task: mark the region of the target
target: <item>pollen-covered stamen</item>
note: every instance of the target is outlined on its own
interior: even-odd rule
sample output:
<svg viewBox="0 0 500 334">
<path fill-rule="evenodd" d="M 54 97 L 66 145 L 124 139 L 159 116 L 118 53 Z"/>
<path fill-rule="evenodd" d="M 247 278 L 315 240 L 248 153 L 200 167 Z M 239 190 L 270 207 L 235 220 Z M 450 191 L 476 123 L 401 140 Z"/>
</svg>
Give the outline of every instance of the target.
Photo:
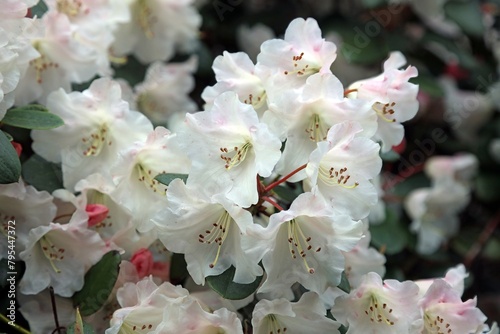
<svg viewBox="0 0 500 334">
<path fill-rule="evenodd" d="M 296 55 L 292 57 L 293 70 L 289 71 L 284 71 L 285 76 L 286 75 L 291 75 L 296 74 L 294 75 L 301 76 L 308 75 L 316 73 L 320 70 L 319 69 L 313 66 L 304 59 L 304 52 L 302 52 L 298 55 Z"/>
<path fill-rule="evenodd" d="M 266 333 L 273 334 L 282 334 L 287 332 L 287 326 L 286 328 L 279 319 L 273 314 L 270 314 L 266 316 L 267 320 L 267 329 Z"/>
<path fill-rule="evenodd" d="M 9 226 L 11 226 L 10 228 L 11 232 L 15 226 L 10 224 L 9 225 L 9 221 L 13 222 L 15 221 L 15 217 L 14 216 L 10 216 L 3 213 L 0 213 L 0 220 L 2 224 L 2 228 L 1 230 L 3 235 L 11 240 L 11 239 L 16 236 L 10 235 L 8 234 L 9 228 Z"/>
<path fill-rule="evenodd" d="M 42 76 L 44 72 L 52 68 L 58 68 L 59 64 L 48 59 L 48 58 L 44 53 L 42 49 L 41 41 L 35 41 L 32 46 L 39 52 L 41 56 L 37 58 L 30 61 L 29 64 L 35 71 L 36 75 L 36 82 L 40 84 L 43 82 Z"/>
<path fill-rule="evenodd" d="M 105 145 L 112 146 L 112 141 L 108 139 L 108 128 L 106 124 L 102 124 L 98 130 L 92 133 L 87 137 L 80 138 L 85 147 L 83 151 L 83 156 L 97 156 Z"/>
<path fill-rule="evenodd" d="M 377 102 L 372 105 L 372 108 L 377 114 L 380 118 L 387 122 L 396 122 L 396 118 L 390 118 L 395 112 L 393 108 L 396 104 L 397 103 L 393 102 L 384 104 Z"/>
<path fill-rule="evenodd" d="M 432 334 L 452 334 L 453 332 L 450 323 L 446 322 L 441 316 L 434 316 L 426 312 L 424 315 L 424 325 L 427 333 Z"/>
<path fill-rule="evenodd" d="M 153 11 L 148 5 L 148 0 L 138 0 L 137 20 L 139 25 L 148 39 L 154 38 L 154 33 L 152 27 L 157 21 L 157 17 L 155 16 Z"/>
<path fill-rule="evenodd" d="M 318 142 L 326 140 L 329 127 L 326 126 L 324 122 L 322 122 L 321 117 L 317 114 L 315 114 L 310 118 L 308 126 L 305 131 L 308 135 L 311 140 L 315 142 Z"/>
<path fill-rule="evenodd" d="M 57 5 L 57 11 L 65 14 L 70 17 L 74 17 L 80 14 L 88 14 L 90 10 L 89 8 L 84 8 L 83 6 L 83 2 L 80 0 L 58 0 L 56 1 Z"/>
<path fill-rule="evenodd" d="M 351 189 L 356 187 L 360 184 L 357 182 L 352 182 L 350 174 L 347 173 L 347 166 L 339 169 L 332 167 L 328 168 L 320 165 L 319 172 L 319 176 L 323 182 L 329 185 L 338 185 L 344 187 L 342 188 Z"/>
<path fill-rule="evenodd" d="M 198 235 L 198 240 L 200 243 L 204 243 L 208 245 L 215 244 L 217 245 L 217 253 L 215 258 L 213 262 L 209 266 L 211 269 L 215 266 L 218 260 L 222 246 L 228 235 L 230 226 L 233 220 L 227 211 L 223 211 L 225 212 L 219 217 L 217 221 L 213 222 L 211 229 L 207 229 Z"/>
<path fill-rule="evenodd" d="M 225 162 L 224 167 L 228 170 L 239 165 L 242 161 L 243 162 L 248 152 L 252 147 L 251 143 L 247 141 L 240 147 L 236 146 L 229 150 L 227 147 L 221 147 L 220 150 L 222 153 L 219 157 Z"/>
<path fill-rule="evenodd" d="M 290 252 L 293 259 L 301 258 L 307 271 L 311 274 L 315 274 L 315 269 L 309 266 L 307 259 L 307 252 L 314 252 L 318 253 L 321 251 L 321 247 L 313 247 L 311 243 L 312 237 L 304 234 L 300 225 L 296 220 L 292 219 L 292 220 L 286 223 L 288 232 L 288 239 L 287 239 Z"/>
<path fill-rule="evenodd" d="M 259 109 L 264 103 L 266 100 L 266 92 L 264 91 L 259 95 L 249 94 L 247 98 L 243 101 L 245 104 L 249 104 L 253 106 L 255 109 Z"/>
<path fill-rule="evenodd" d="M 43 252 L 45 256 L 49 261 L 53 269 L 56 273 L 60 273 L 62 271 L 56 267 L 54 263 L 54 261 L 60 261 L 64 259 L 64 255 L 66 249 L 57 247 L 49 238 L 46 234 L 40 240 L 40 245 Z"/>
<path fill-rule="evenodd" d="M 132 323 L 128 321 L 124 321 L 121 327 L 121 331 L 125 333 L 138 333 L 142 334 L 143 333 L 145 334 L 150 332 L 153 328 L 153 324 L 149 323 Z"/>
<path fill-rule="evenodd" d="M 158 181 L 154 178 L 156 174 L 157 173 L 153 174 L 152 170 L 146 167 L 139 163 L 135 165 L 135 167 L 137 175 L 139 181 L 142 182 L 149 188 L 154 192 L 160 192 L 159 185 L 160 185 L 159 181 Z"/>
<path fill-rule="evenodd" d="M 392 320 L 391 313 L 394 311 L 386 303 L 382 303 L 377 300 L 376 296 L 372 295 L 369 298 L 369 302 L 364 312 L 368 316 L 370 317 L 370 321 L 376 323 L 386 324 L 392 326 L 396 323 Z"/>
</svg>

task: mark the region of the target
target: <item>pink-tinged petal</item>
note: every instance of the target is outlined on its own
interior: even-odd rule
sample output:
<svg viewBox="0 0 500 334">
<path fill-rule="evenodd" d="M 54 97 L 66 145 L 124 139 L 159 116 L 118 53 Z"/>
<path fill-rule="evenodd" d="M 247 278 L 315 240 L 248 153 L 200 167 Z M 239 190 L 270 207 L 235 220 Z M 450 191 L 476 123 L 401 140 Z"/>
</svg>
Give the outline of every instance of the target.
<svg viewBox="0 0 500 334">
<path fill-rule="evenodd" d="M 104 220 L 105 220 L 109 212 L 109 210 L 105 205 L 99 204 L 88 204 L 86 207 L 85 211 L 86 211 L 89 217 L 88 224 L 89 227 L 92 227 L 100 223 Z"/>
</svg>

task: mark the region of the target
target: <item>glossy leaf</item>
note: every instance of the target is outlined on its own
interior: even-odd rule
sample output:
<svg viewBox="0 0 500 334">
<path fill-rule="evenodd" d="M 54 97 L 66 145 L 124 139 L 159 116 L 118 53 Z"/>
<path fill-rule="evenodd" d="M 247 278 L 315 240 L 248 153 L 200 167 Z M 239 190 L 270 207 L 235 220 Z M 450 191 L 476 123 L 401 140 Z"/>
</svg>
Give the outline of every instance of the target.
<svg viewBox="0 0 500 334">
<path fill-rule="evenodd" d="M 347 293 L 350 293 L 351 287 L 347 277 L 345 273 L 345 271 L 342 272 L 341 281 L 337 287 L 341 290 Z"/>
<path fill-rule="evenodd" d="M 40 191 L 44 190 L 51 192 L 57 189 L 63 188 L 63 182 L 61 167 L 58 165 L 47 161 L 35 154 L 26 161 L 24 163 L 22 167 L 22 174 L 25 181 L 33 186 Z"/>
<path fill-rule="evenodd" d="M 21 164 L 16 152 L 10 141 L 4 133 L 0 130 L 0 184 L 6 184 L 13 183 L 18 181 L 21 174 Z"/>
<path fill-rule="evenodd" d="M 161 183 L 168 186 L 173 180 L 179 178 L 184 181 L 185 183 L 188 177 L 188 175 L 186 174 L 182 174 L 169 173 L 165 174 L 160 174 L 155 177 L 156 180 Z"/>
<path fill-rule="evenodd" d="M 40 105 L 29 105 L 27 106 L 8 110 L 5 116 L 2 120 L 3 123 L 11 126 L 29 129 L 47 130 L 48 129 L 56 128 L 64 124 L 63 120 L 58 116 L 49 112 L 46 108 Z"/>
<path fill-rule="evenodd" d="M 453 21 L 467 34 L 476 37 L 482 38 L 484 33 L 483 13 L 482 13 L 479 1 L 448 1 L 444 6 L 444 10 L 447 17 Z"/>
<path fill-rule="evenodd" d="M 233 282 L 234 276 L 236 269 L 232 265 L 228 270 L 217 276 L 208 276 L 206 280 L 209 287 L 223 297 L 223 298 L 231 300 L 240 300 L 245 298 L 249 296 L 256 291 L 259 285 L 262 280 L 263 276 L 257 277 L 255 281 L 249 284 L 240 284 Z"/>
<path fill-rule="evenodd" d="M 118 277 L 119 267 L 121 261 L 121 257 L 118 251 L 114 250 L 105 254 L 99 262 L 89 269 L 84 278 L 84 287 L 73 295 L 73 303 L 75 307 L 79 307 L 82 316 L 88 316 L 99 310 L 107 300 L 111 292 Z"/>
<path fill-rule="evenodd" d="M 401 224 L 400 219 L 396 213 L 392 210 L 388 209 L 386 211 L 386 220 L 382 224 L 376 225 L 371 225 L 370 229 L 372 237 L 372 244 L 378 248 L 386 249 L 384 250 L 388 255 L 395 254 L 403 250 L 406 246 L 408 242 L 408 227 Z"/>
</svg>

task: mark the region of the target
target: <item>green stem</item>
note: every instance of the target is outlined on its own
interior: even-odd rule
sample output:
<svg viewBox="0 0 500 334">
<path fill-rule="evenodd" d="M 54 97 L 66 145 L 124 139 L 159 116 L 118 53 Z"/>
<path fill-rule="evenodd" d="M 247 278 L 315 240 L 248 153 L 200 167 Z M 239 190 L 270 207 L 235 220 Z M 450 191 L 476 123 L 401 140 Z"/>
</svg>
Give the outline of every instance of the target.
<svg viewBox="0 0 500 334">
<path fill-rule="evenodd" d="M 22 327 L 14 323 L 13 327 L 19 332 L 25 334 L 32 334 L 29 331 Z M 0 313 L 0 319 L 5 323 L 10 325 L 8 326 L 13 326 L 9 324 L 9 322 L 10 320 L 6 318 L 3 314 Z"/>
</svg>

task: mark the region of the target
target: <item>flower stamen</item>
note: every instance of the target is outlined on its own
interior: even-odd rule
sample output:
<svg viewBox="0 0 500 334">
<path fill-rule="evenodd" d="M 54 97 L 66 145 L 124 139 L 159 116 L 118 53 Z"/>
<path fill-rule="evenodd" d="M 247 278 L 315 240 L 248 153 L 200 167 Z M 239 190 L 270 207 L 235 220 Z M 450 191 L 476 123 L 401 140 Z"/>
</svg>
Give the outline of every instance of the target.
<svg viewBox="0 0 500 334">
<path fill-rule="evenodd" d="M 377 114 L 380 118 L 387 122 L 396 122 L 396 118 L 388 118 L 388 116 L 392 116 L 395 112 L 393 108 L 396 104 L 395 102 L 383 104 L 379 102 L 377 102 L 372 105 L 372 108 Z"/>
<path fill-rule="evenodd" d="M 331 185 L 338 185 L 344 188 L 348 189 L 352 189 L 358 186 L 359 184 L 357 181 L 350 185 L 347 184 L 351 177 L 347 172 L 347 166 L 340 169 L 337 169 L 333 167 L 327 168 L 323 166 L 320 166 L 319 171 L 319 176 L 326 184 Z"/>
<path fill-rule="evenodd" d="M 314 114 L 310 119 L 308 127 L 305 131 L 309 136 L 309 139 L 315 142 L 318 142 L 323 141 L 327 139 L 327 135 L 329 128 L 324 125 L 324 122 L 321 121 L 321 117 L 317 114 Z"/>
<path fill-rule="evenodd" d="M 54 261 L 60 261 L 64 259 L 64 255 L 65 249 L 56 247 L 52 241 L 45 234 L 40 240 L 40 245 L 43 252 L 45 256 L 49 261 L 53 269 L 56 273 L 60 273 L 61 271 L 62 270 L 58 269 L 54 263 Z"/>
<path fill-rule="evenodd" d="M 224 167 L 228 170 L 239 165 L 245 158 L 248 152 L 252 148 L 252 144 L 247 140 L 240 148 L 236 146 L 231 151 L 225 147 L 221 147 L 220 150 L 223 153 L 219 156 L 225 163 Z"/>
<path fill-rule="evenodd" d="M 299 223 L 298 223 L 293 219 L 287 223 L 288 237 L 287 241 L 292 258 L 295 259 L 299 256 L 302 258 L 305 267 L 307 271 L 311 274 L 315 274 L 315 269 L 309 266 L 306 256 L 307 256 L 306 252 L 310 251 L 314 248 L 311 244 L 312 237 L 305 235 L 302 230 Z M 317 247 L 315 252 L 321 252 L 321 247 Z"/>
<path fill-rule="evenodd" d="M 217 252 L 214 260 L 209 266 L 210 268 L 214 268 L 218 260 L 222 246 L 227 237 L 229 230 L 229 228 L 233 220 L 227 211 L 223 211 L 225 212 L 220 216 L 216 222 L 212 223 L 212 227 L 209 231 L 208 229 L 198 235 L 198 240 L 200 243 L 204 243 L 208 245 L 213 244 L 217 244 Z"/>
<path fill-rule="evenodd" d="M 384 323 L 391 326 L 393 326 L 395 322 L 390 319 L 390 315 L 393 310 L 385 303 L 380 304 L 376 297 L 373 295 L 370 296 L 370 301 L 367 308 L 365 310 L 365 314 L 369 316 L 371 322 Z"/>
<path fill-rule="evenodd" d="M 81 139 L 83 143 L 87 145 L 87 146 L 83 152 L 83 156 L 98 156 L 106 143 L 108 146 L 112 145 L 112 141 L 107 139 L 108 133 L 108 128 L 106 124 L 102 124 L 98 130 L 92 133 L 88 137 L 84 137 Z"/>
</svg>

